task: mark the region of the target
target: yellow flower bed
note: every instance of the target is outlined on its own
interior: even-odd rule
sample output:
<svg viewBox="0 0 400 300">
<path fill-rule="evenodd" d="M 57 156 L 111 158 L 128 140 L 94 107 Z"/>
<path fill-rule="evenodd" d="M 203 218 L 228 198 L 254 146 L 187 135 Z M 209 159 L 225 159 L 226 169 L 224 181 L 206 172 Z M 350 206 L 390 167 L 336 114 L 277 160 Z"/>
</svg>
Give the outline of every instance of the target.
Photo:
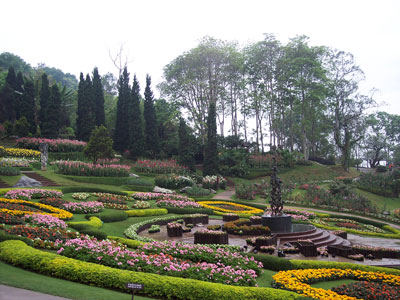
<svg viewBox="0 0 400 300">
<path fill-rule="evenodd" d="M 39 151 L 27 149 L 17 148 L 5 148 L 2 146 L 0 146 L 0 152 L 5 152 L 7 156 L 20 157 L 35 157 L 39 158 L 41 156 L 41 152 Z"/>
<path fill-rule="evenodd" d="M 292 291 L 293 291 L 299 294 L 317 299 L 322 299 L 326 300 L 331 299 L 339 299 L 348 300 L 357 298 L 344 295 L 340 295 L 333 291 L 312 287 L 306 283 L 313 282 L 341 279 L 349 278 L 352 279 L 370 281 L 381 282 L 396 286 L 400 286 L 400 276 L 387 274 L 380 272 L 370 272 L 358 270 L 346 269 L 297 269 L 299 270 L 282 271 L 273 276 L 273 279 L 278 287 Z"/>
<path fill-rule="evenodd" d="M 49 205 L 23 200 L 12 199 L 0 198 L 0 202 L 12 203 L 21 204 L 25 204 L 31 206 L 33 206 L 37 208 L 49 211 L 50 212 L 40 212 L 12 210 L 4 208 L 0 208 L 0 212 L 5 213 L 12 215 L 38 214 L 46 215 L 50 215 L 56 217 L 60 219 L 71 219 L 73 216 L 73 214 L 65 210 L 57 208 L 54 207 Z"/>
<path fill-rule="evenodd" d="M 252 215 L 253 214 L 263 213 L 263 210 L 248 206 L 224 201 L 202 201 L 198 203 L 205 208 L 211 209 L 217 211 L 225 213 L 235 213 Z M 236 207 L 242 209 L 240 210 L 233 210 L 221 208 L 213 205 L 211 204 L 217 204 L 228 205 Z"/>
</svg>

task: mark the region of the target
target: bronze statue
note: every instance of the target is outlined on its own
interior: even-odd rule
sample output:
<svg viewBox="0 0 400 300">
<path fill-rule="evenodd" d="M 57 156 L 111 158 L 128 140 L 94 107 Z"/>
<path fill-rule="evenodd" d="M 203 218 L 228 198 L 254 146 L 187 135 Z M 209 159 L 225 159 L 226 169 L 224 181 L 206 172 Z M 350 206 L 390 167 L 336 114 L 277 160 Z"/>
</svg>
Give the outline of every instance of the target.
<svg viewBox="0 0 400 300">
<path fill-rule="evenodd" d="M 274 165 L 272 169 L 273 170 L 273 174 L 271 176 L 271 192 L 270 197 L 271 195 L 271 200 L 269 201 L 271 206 L 272 216 L 281 216 L 282 214 L 283 207 L 283 203 L 281 191 L 281 185 L 282 181 L 277 176 L 278 171 L 276 159 L 277 153 L 276 149 L 274 146 L 274 150 L 273 165 Z"/>
</svg>

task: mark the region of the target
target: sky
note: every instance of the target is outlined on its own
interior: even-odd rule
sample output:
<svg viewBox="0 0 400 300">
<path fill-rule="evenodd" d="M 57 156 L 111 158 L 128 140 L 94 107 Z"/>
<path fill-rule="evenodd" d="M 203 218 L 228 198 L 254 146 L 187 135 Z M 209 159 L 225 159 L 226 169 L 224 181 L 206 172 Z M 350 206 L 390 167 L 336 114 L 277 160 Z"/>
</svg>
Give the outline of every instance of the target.
<svg viewBox="0 0 400 300">
<path fill-rule="evenodd" d="M 310 46 L 327 46 L 352 53 L 356 62 L 364 72 L 366 79 L 361 85 L 361 91 L 368 96 L 375 87 L 374 99 L 387 105 L 378 108 L 393 114 L 400 114 L 400 0 L 334 0 L 249 0 L 245 1 L 227 0 L 140 0 L 94 0 L 2 0 L 2 25 L 0 29 L 0 52 L 10 52 L 19 56 L 35 67 L 39 62 L 79 77 L 79 72 L 91 73 L 94 67 L 98 67 L 100 74 L 111 72 L 117 75 L 118 71 L 111 61 L 110 55 L 115 57 L 122 45 L 124 58 L 128 57 L 128 72 L 136 74 L 144 89 L 146 73 L 151 76 L 154 87 L 162 81 L 163 68 L 175 58 L 195 47 L 204 36 L 210 36 L 221 40 L 236 41 L 242 46 L 262 40 L 265 33 L 271 33 L 284 44 L 297 35 L 307 35 L 310 39 Z M 159 95 L 155 87 L 155 95 Z"/>
</svg>

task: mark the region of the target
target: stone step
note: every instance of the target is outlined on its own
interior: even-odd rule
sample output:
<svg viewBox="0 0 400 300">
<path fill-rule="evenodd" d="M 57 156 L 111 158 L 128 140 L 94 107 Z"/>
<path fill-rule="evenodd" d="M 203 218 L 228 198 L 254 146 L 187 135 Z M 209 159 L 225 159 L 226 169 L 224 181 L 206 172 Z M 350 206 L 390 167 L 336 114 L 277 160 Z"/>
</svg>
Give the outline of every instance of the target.
<svg viewBox="0 0 400 300">
<path fill-rule="evenodd" d="M 27 171 L 28 172 L 22 172 L 24 175 L 36 180 L 40 182 L 42 186 L 60 186 L 57 183 L 35 172 L 31 172 Z"/>
<path fill-rule="evenodd" d="M 324 234 L 322 230 L 318 229 L 311 233 L 301 234 L 291 236 L 287 236 L 280 238 L 279 237 L 280 243 L 291 242 L 298 241 L 296 240 L 303 239 L 308 239 L 312 240 L 317 238 Z"/>
</svg>

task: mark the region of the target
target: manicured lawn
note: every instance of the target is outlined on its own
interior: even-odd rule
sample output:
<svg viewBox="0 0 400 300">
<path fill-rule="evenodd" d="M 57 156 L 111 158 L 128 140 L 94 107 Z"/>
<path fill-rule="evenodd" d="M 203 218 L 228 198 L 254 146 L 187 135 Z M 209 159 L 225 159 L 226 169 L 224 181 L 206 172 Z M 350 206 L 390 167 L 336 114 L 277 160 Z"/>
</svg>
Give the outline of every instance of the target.
<svg viewBox="0 0 400 300">
<path fill-rule="evenodd" d="M 107 300 L 111 299 L 126 300 L 130 300 L 132 296 L 129 294 L 100 288 L 87 285 L 50 277 L 35 273 L 12 266 L 0 261 L 0 283 L 6 285 L 35 291 L 71 299 L 84 300 Z M 145 297 L 135 296 L 135 299 L 139 300 L 152 299 Z"/>
<path fill-rule="evenodd" d="M 378 195 L 365 191 L 358 189 L 356 189 L 358 193 L 370 199 L 372 203 L 376 205 L 379 209 L 383 210 L 386 204 L 386 210 L 388 211 L 390 210 L 393 214 L 393 210 L 400 207 L 400 198 L 393 198 L 385 197 Z"/>
<path fill-rule="evenodd" d="M 261 287 L 271 287 L 272 280 L 272 276 L 276 274 L 277 273 L 276 271 L 268 270 L 264 269 L 264 272 L 258 277 L 256 281 L 258 286 Z"/>
<path fill-rule="evenodd" d="M 311 285 L 312 287 L 317 288 L 321 288 L 327 290 L 344 284 L 348 284 L 354 282 L 356 282 L 356 280 L 348 279 L 342 279 L 342 280 L 324 281 L 312 284 Z"/>
</svg>

